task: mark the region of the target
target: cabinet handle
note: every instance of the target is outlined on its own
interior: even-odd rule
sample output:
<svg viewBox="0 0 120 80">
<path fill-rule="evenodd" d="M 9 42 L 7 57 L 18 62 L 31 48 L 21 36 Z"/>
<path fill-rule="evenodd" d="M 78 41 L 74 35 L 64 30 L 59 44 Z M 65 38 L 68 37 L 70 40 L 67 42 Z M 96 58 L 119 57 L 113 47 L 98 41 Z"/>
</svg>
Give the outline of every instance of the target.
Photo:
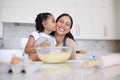
<svg viewBox="0 0 120 80">
<path fill-rule="evenodd" d="M 78 24 L 76 24 L 76 35 L 79 36 L 80 36 L 80 25 Z"/>
<path fill-rule="evenodd" d="M 106 25 L 106 38 L 108 35 L 108 29 Z"/>
<path fill-rule="evenodd" d="M 108 35 L 108 33 L 107 26 L 104 26 L 104 37 L 107 37 Z"/>
</svg>

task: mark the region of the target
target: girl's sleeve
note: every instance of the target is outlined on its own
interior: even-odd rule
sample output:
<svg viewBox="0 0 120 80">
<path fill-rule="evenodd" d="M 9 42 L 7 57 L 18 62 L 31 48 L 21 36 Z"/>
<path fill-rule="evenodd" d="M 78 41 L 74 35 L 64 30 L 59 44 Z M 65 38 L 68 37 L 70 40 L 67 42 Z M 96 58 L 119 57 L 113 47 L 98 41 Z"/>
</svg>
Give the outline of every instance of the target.
<svg viewBox="0 0 120 80">
<path fill-rule="evenodd" d="M 34 37 L 34 38 L 36 41 L 39 37 L 39 33 L 35 31 L 30 34 L 30 35 Z"/>
</svg>

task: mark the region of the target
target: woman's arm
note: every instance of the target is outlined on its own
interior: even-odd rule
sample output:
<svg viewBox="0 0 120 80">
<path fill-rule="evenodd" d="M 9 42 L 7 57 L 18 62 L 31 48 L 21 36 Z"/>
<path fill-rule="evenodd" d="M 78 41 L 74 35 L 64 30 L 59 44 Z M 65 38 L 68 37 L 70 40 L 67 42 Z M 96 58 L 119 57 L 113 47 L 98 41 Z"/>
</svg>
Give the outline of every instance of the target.
<svg viewBox="0 0 120 80">
<path fill-rule="evenodd" d="M 69 57 L 70 60 L 75 59 L 76 59 L 76 54 L 75 45 L 75 41 L 69 38 L 67 38 L 66 45 L 66 46 L 71 47 L 72 47 L 72 51 L 73 49 L 70 59 Z"/>
<path fill-rule="evenodd" d="M 75 59 L 76 59 L 76 53 L 74 48 L 72 47 L 73 50 L 70 58 L 69 57 L 70 60 Z"/>
</svg>

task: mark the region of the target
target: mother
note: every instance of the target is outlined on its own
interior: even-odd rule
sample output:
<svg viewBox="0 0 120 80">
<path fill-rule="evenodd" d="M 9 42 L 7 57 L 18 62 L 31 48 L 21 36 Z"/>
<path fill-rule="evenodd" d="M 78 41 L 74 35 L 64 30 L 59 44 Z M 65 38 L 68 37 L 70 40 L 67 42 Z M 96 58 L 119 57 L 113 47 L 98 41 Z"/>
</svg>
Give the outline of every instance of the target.
<svg viewBox="0 0 120 80">
<path fill-rule="evenodd" d="M 71 56 L 70 59 L 76 59 L 75 54 L 75 42 L 74 38 L 71 33 L 70 30 L 72 28 L 73 22 L 72 18 L 69 14 L 65 13 L 61 14 L 56 20 L 56 31 L 51 33 L 51 35 L 53 35 L 55 37 L 57 44 L 56 46 L 65 46 L 72 47 L 73 51 Z"/>
</svg>

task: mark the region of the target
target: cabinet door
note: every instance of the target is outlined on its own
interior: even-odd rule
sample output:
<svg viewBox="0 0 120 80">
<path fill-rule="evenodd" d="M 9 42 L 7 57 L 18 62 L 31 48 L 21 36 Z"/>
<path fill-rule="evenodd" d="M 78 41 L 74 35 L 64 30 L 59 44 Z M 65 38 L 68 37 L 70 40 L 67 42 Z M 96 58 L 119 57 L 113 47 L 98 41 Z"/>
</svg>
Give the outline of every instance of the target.
<svg viewBox="0 0 120 80">
<path fill-rule="evenodd" d="M 0 0 L 0 38 L 4 37 L 3 36 L 3 26 L 1 21 L 2 17 L 2 0 Z"/>
<path fill-rule="evenodd" d="M 116 19 L 117 25 L 117 31 L 119 41 L 120 39 L 120 0 L 115 0 L 116 2 L 115 3 L 116 7 L 116 11 L 115 9 L 116 13 L 117 21 Z"/>
<path fill-rule="evenodd" d="M 72 31 L 76 39 L 110 39 L 110 40 L 114 39 L 118 39 L 118 27 L 116 25 L 116 17 L 115 8 L 116 10 L 115 4 L 115 0 L 90 0 L 92 1 L 88 0 L 79 0 L 71 1 L 73 0 L 67 1 L 68 0 L 63 0 L 64 6 L 63 4 L 65 10 L 65 8 L 70 11 L 67 12 L 71 13 L 74 21 L 74 25 L 73 26 Z M 71 9 L 73 10 L 70 10 Z"/>
<path fill-rule="evenodd" d="M 50 12 L 54 14 L 55 16 L 59 13 L 60 3 L 59 5 L 59 0 L 51 0 L 53 1 L 47 0 L 3 0 L 3 4 L 2 15 L 3 13 L 2 17 L 2 21 L 5 22 L 13 22 L 28 23 L 34 23 L 34 21 L 37 15 L 38 14 L 42 12 Z"/>
<path fill-rule="evenodd" d="M 3 25 L 4 24 L 0 23 L 0 38 L 3 38 Z"/>
<path fill-rule="evenodd" d="M 106 0 L 106 4 L 104 14 L 105 12 L 104 21 L 105 34 L 106 33 L 105 39 L 108 39 L 113 40 L 111 39 L 115 40 L 113 39 L 119 39 L 118 31 L 117 24 L 117 12 L 116 8 L 117 10 L 116 4 L 116 0 Z"/>
<path fill-rule="evenodd" d="M 76 39 L 100 39 L 104 37 L 104 32 L 103 21 L 104 23 L 103 18 L 104 10 L 102 2 L 98 5 L 94 5 L 98 2 L 95 2 L 92 0 L 94 2 L 92 3 L 91 1 L 87 0 L 77 0 L 75 1 L 71 0 L 69 1 L 65 0 L 63 1 L 64 5 L 63 4 L 64 8 L 62 9 L 67 9 L 64 11 L 67 11 L 73 18 L 73 23 L 74 21 L 73 27 L 71 31 L 72 31 Z"/>
<path fill-rule="evenodd" d="M 79 28 L 75 30 L 78 31 L 76 30 L 81 31 L 76 33 L 80 34 L 78 36 L 78 38 L 83 39 L 100 39 L 104 37 L 104 33 L 103 22 L 103 13 L 104 15 L 103 10 L 105 9 L 101 8 L 98 8 L 100 9 L 96 8 L 92 7 L 93 8 L 87 7 L 78 7 L 77 16 L 78 19 L 76 19 L 80 22 L 77 22 L 76 28 Z"/>
</svg>

